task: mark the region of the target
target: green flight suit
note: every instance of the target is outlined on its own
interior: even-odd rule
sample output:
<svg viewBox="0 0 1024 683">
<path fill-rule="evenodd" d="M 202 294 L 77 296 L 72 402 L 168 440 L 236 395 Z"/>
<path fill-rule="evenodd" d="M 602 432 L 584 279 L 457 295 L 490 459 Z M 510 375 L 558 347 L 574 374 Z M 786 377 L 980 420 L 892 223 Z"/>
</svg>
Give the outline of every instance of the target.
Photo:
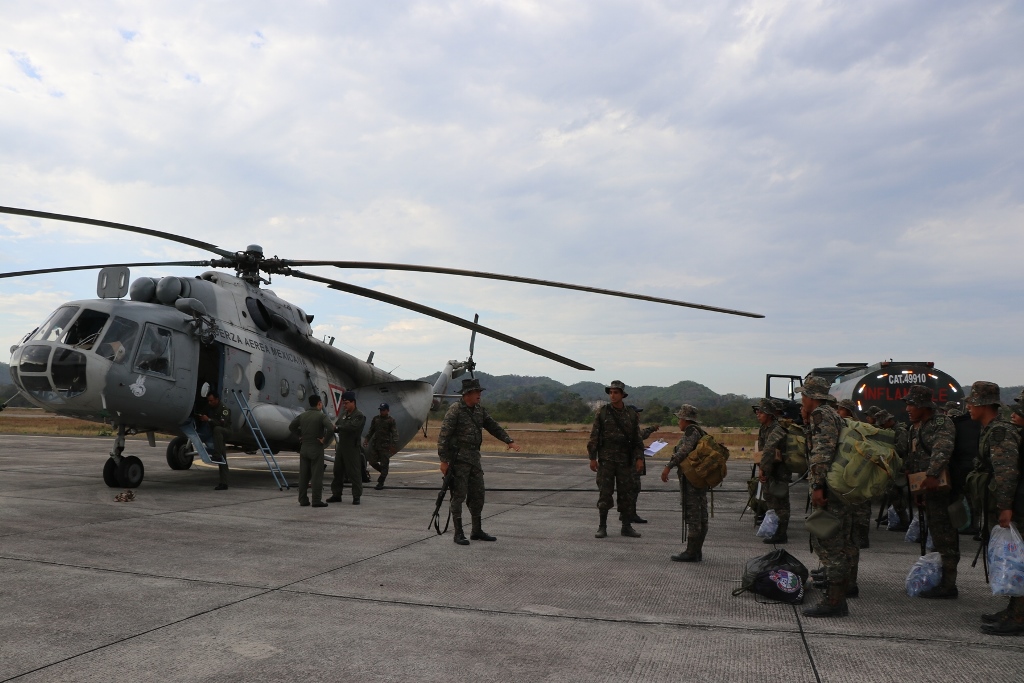
<svg viewBox="0 0 1024 683">
<path fill-rule="evenodd" d="M 353 500 L 360 500 L 363 488 L 361 439 L 366 420 L 365 416 L 356 408 L 350 413 L 341 412 L 334 426 L 334 430 L 337 434 L 337 443 L 331 488 L 332 496 L 341 499 L 343 488 L 343 483 L 346 478 L 351 482 Z"/>
<path fill-rule="evenodd" d="M 289 426 L 289 431 L 300 434 L 300 465 L 299 502 L 304 504 L 309 502 L 307 489 L 312 479 L 313 502 L 321 502 L 322 497 L 324 462 L 324 442 L 333 429 L 330 419 L 318 408 L 309 408 L 304 412 L 293 419 Z"/>
</svg>

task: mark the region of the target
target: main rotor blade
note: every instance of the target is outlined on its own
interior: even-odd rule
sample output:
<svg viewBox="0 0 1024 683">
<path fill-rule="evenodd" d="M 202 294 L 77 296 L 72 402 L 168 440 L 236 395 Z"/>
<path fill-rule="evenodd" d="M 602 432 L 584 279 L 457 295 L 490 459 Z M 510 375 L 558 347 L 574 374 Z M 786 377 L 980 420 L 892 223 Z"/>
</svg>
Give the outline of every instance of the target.
<svg viewBox="0 0 1024 683">
<path fill-rule="evenodd" d="M 0 273 L 0 279 L 7 278 L 51 273 L 97 269 L 112 267 L 136 267 L 159 266 L 181 266 L 204 267 L 212 265 L 210 261 L 175 261 L 173 262 L 155 262 L 135 263 L 101 264 L 88 265 L 42 269 L 13 272 Z"/>
<path fill-rule="evenodd" d="M 191 246 L 214 253 L 226 258 L 234 258 L 237 254 L 220 248 L 213 244 L 156 230 L 107 221 L 86 218 L 40 211 L 0 206 L 0 213 L 17 215 L 79 223 L 104 227 L 147 235 Z"/>
<path fill-rule="evenodd" d="M 410 310 L 460 326 L 536 354 L 580 370 L 595 370 L 581 363 L 497 331 L 457 317 L 448 313 L 401 298 L 358 286 L 294 270 L 288 269 L 284 274 L 322 283 L 334 289 L 369 298 Z"/>
<path fill-rule="evenodd" d="M 287 265 L 311 266 L 328 265 L 344 269 L 367 269 L 407 271 L 444 274 L 515 282 L 566 289 L 646 301 L 754 318 L 765 318 L 762 314 L 748 312 L 645 295 L 580 285 L 486 272 L 409 264 L 351 261 L 286 260 Z"/>
</svg>

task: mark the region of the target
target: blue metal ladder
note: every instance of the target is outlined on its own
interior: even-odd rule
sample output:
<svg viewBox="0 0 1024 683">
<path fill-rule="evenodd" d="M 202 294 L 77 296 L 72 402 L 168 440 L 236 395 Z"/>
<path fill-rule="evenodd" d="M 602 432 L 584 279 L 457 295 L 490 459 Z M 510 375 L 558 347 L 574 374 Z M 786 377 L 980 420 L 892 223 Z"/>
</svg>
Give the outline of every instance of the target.
<svg viewBox="0 0 1024 683">
<path fill-rule="evenodd" d="M 241 390 L 233 389 L 231 390 L 241 410 L 246 422 L 254 437 L 258 447 L 280 491 L 290 487 L 284 474 L 280 468 L 263 432 L 254 416 L 245 396 Z"/>
<path fill-rule="evenodd" d="M 208 465 L 218 465 L 225 463 L 220 460 L 214 460 L 209 453 L 206 446 L 199 434 L 191 418 L 180 426 L 181 431 L 189 440 L 194 450 L 200 457 L 202 461 Z"/>
</svg>

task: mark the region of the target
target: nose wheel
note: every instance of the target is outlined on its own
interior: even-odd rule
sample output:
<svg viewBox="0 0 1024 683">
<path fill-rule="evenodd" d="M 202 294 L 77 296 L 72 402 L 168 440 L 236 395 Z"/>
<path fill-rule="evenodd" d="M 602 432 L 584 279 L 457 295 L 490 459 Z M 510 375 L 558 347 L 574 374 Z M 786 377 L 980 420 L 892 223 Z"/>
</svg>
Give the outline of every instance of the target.
<svg viewBox="0 0 1024 683">
<path fill-rule="evenodd" d="M 142 483 L 144 476 L 144 467 L 142 461 L 137 456 L 124 456 L 120 454 L 124 451 L 126 430 L 124 425 L 119 425 L 118 432 L 113 448 L 108 459 L 104 465 L 103 472 L 103 480 L 110 488 L 136 488 Z"/>
</svg>

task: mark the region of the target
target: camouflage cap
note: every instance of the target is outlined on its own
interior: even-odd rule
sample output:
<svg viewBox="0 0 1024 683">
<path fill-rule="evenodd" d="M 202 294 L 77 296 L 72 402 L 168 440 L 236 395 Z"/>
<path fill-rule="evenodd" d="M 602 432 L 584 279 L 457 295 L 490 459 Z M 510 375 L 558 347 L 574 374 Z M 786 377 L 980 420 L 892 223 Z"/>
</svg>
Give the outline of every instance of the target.
<svg viewBox="0 0 1024 683">
<path fill-rule="evenodd" d="M 810 376 L 804 382 L 802 386 L 797 388 L 796 392 L 815 400 L 823 400 L 825 401 L 834 400 L 828 392 L 829 387 L 829 383 L 823 378 L 815 376 Z"/>
<path fill-rule="evenodd" d="M 960 409 L 960 401 L 947 401 L 944 405 L 945 410 L 949 411 L 950 410 L 956 410 Z M 1019 399 L 1014 399 L 1017 400 Z"/>
<path fill-rule="evenodd" d="M 995 383 L 984 381 L 977 381 L 972 384 L 970 394 L 966 399 L 966 403 L 972 406 L 995 405 L 1001 405 L 1000 393 L 999 386 Z"/>
<path fill-rule="evenodd" d="M 691 422 L 697 423 L 697 408 L 688 404 L 684 404 L 674 415 L 679 418 L 687 420 Z"/>
<path fill-rule="evenodd" d="M 1014 398 L 1014 402 L 1020 403 L 1024 403 L 1024 391 L 1023 389 L 1021 393 L 1018 397 Z"/>
<path fill-rule="evenodd" d="M 1024 417 L 1024 403 L 1016 403 L 1010 407 L 1011 412 L 1019 416 L 1020 417 Z"/>
<path fill-rule="evenodd" d="M 874 421 L 877 426 L 884 426 L 889 420 L 894 420 L 894 416 L 887 411 L 883 409 L 879 409 L 874 415 Z"/>
<path fill-rule="evenodd" d="M 867 416 L 873 417 L 883 411 L 883 409 L 876 405 L 870 406 L 862 412 Z"/>
<path fill-rule="evenodd" d="M 778 402 L 768 398 L 762 398 L 752 407 L 755 412 L 763 412 L 770 415 L 779 416 L 782 412 L 782 407 Z"/>
<path fill-rule="evenodd" d="M 851 399 L 844 399 L 838 402 L 838 407 L 847 409 L 855 417 L 859 411 L 857 406 L 855 402 Z"/>
<path fill-rule="evenodd" d="M 463 395 L 470 392 L 477 391 L 481 391 L 485 390 L 480 384 L 479 379 L 475 378 L 470 379 L 462 379 L 462 388 L 458 393 Z"/>
<path fill-rule="evenodd" d="M 613 380 L 609 386 L 605 387 L 605 393 L 610 394 L 611 389 L 618 389 L 622 392 L 623 398 L 628 397 L 624 383 L 619 380 Z"/>
<path fill-rule="evenodd" d="M 936 408 L 933 398 L 933 392 L 931 388 L 923 385 L 916 385 L 911 387 L 904 399 L 907 404 L 922 408 Z"/>
</svg>

